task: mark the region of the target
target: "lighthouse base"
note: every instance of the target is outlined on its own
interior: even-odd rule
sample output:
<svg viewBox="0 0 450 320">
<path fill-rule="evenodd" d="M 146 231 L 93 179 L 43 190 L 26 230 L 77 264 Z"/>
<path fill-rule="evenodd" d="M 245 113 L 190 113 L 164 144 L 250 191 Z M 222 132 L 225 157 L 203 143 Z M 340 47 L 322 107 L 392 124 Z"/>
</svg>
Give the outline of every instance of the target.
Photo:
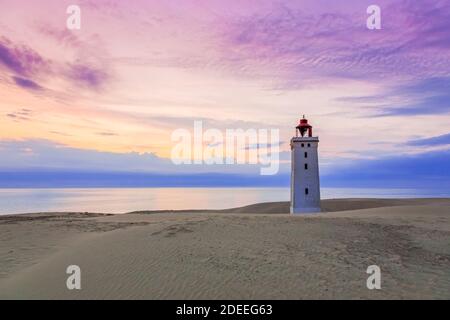
<svg viewBox="0 0 450 320">
<path fill-rule="evenodd" d="M 314 207 L 308 208 L 296 208 L 290 207 L 290 213 L 293 214 L 308 214 L 319 213 L 321 212 L 321 208 Z"/>
</svg>

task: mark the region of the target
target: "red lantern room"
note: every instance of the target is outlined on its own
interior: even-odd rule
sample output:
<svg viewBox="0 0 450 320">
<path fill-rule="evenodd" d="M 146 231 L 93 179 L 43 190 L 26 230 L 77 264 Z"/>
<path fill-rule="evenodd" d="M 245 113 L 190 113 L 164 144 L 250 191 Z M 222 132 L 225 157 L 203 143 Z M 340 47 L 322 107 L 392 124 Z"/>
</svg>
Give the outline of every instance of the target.
<svg viewBox="0 0 450 320">
<path fill-rule="evenodd" d="M 306 119 L 305 118 L 304 114 L 302 119 L 300 119 L 299 124 L 296 128 L 296 135 L 298 138 L 298 132 L 303 138 L 307 130 L 308 132 L 308 137 L 312 137 L 312 126 L 308 124 L 308 120 Z"/>
</svg>

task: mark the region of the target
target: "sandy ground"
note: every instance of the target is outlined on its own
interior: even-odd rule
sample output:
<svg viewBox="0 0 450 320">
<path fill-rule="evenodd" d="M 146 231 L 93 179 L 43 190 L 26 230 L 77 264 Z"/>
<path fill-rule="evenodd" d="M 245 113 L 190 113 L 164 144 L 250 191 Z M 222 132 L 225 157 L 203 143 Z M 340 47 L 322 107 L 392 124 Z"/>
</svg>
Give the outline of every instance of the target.
<svg viewBox="0 0 450 320">
<path fill-rule="evenodd" d="M 286 213 L 287 203 L 269 203 L 222 211 L 169 212 L 135 213 L 120 215 L 69 213 L 43 213 L 0 217 L 0 299 L 41 299 L 305 299 L 450 299 L 450 199 L 414 199 L 408 200 L 343 199 L 323 201 L 323 207 L 326 212 L 312 216 L 291 216 Z M 81 290 L 67 290 L 66 285 L 66 267 L 75 264 L 81 267 Z M 366 268 L 374 264 L 381 267 L 381 290 L 368 290 Z"/>
</svg>

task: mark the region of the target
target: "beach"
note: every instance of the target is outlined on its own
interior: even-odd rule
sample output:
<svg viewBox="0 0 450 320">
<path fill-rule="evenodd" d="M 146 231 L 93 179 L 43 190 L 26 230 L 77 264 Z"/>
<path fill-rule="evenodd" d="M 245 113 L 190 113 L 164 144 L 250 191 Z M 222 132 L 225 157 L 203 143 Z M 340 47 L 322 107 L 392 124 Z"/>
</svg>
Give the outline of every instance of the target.
<svg viewBox="0 0 450 320">
<path fill-rule="evenodd" d="M 40 213 L 0 216 L 0 299 L 450 299 L 450 199 L 342 199 L 322 201 L 323 212 L 319 214 L 296 216 L 288 215 L 288 202 L 257 204 L 239 208 L 223 210 L 145 211 L 114 215 L 105 213 Z M 369 290 L 366 285 L 367 267 L 375 264 L 381 268 L 381 290 Z M 68 290 L 66 285 L 68 265 L 78 265 L 81 270 L 81 290 Z"/>
</svg>

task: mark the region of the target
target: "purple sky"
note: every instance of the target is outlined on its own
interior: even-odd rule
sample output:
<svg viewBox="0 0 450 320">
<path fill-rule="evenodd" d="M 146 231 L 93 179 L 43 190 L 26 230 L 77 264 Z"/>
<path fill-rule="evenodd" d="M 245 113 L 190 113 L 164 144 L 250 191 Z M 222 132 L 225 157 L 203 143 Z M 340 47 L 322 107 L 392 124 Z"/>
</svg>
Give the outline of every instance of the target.
<svg viewBox="0 0 450 320">
<path fill-rule="evenodd" d="M 265 0 L 241 1 L 204 0 L 200 1 L 57 1 L 1 0 L 0 8 L 0 169 L 47 168 L 52 167 L 74 169 L 100 166 L 97 162 L 89 163 L 97 155 L 107 163 L 121 162 L 121 170 L 163 170 L 174 173 L 180 171 L 170 166 L 171 134 L 177 128 L 192 128 L 193 120 L 203 120 L 206 126 L 224 130 L 228 128 L 280 128 L 282 141 L 289 141 L 299 116 L 307 114 L 321 140 L 320 153 L 324 172 L 332 170 L 338 164 L 389 157 L 408 159 L 429 153 L 447 153 L 449 149 L 450 95 L 450 2 L 436 0 L 354 1 L 269 1 Z M 373 3 L 381 7 L 381 30 L 370 30 L 366 28 L 367 7 Z M 68 30 L 66 7 L 75 3 L 81 7 L 81 30 Z M 289 145 L 284 142 L 281 157 L 288 168 Z M 244 171 L 248 169 L 213 167 L 214 171 Z M 137 161 L 119 161 L 131 157 Z"/>
</svg>

